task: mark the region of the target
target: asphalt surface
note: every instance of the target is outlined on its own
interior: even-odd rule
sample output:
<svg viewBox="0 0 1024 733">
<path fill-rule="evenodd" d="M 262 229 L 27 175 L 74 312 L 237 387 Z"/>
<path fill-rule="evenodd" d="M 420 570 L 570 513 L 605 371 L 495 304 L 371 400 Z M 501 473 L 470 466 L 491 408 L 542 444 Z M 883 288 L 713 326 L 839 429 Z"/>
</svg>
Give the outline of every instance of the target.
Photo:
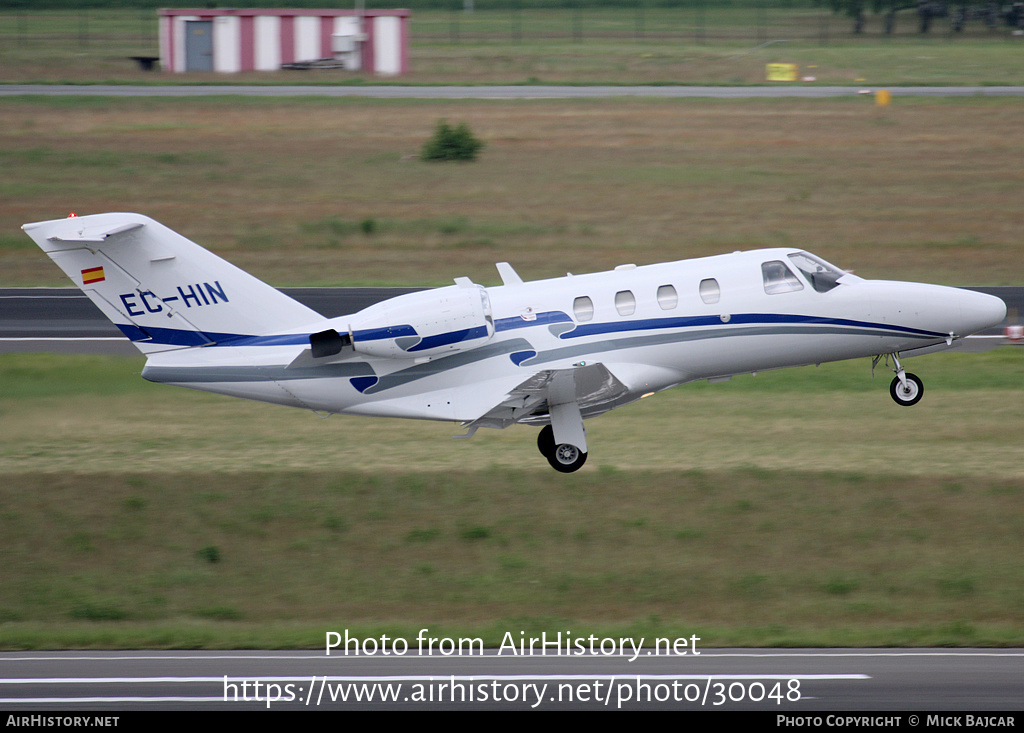
<svg viewBox="0 0 1024 733">
<path fill-rule="evenodd" d="M 316 96 L 335 97 L 457 99 L 566 99 L 623 97 L 736 99 L 793 97 L 818 99 L 853 96 L 872 92 L 882 87 L 809 86 L 739 86 L 733 87 L 711 86 L 556 86 L 534 85 L 500 86 L 402 86 L 398 85 L 302 86 L 211 85 L 207 86 L 174 85 L 160 86 L 104 85 L 11 85 L 0 85 L 0 96 L 31 95 L 58 96 L 171 97 L 231 95 L 277 97 Z M 885 87 L 894 96 L 943 97 L 982 96 L 1024 96 L 1024 86 L 908 86 L 904 87 Z"/>
<path fill-rule="evenodd" d="M 137 350 L 78 288 L 0 288 L 0 352 L 35 352 L 137 354 Z M 326 317 L 332 317 L 356 312 L 376 302 L 415 290 L 415 288 L 284 288 L 284 292 Z"/>
<path fill-rule="evenodd" d="M 650 644 L 635 654 L 627 644 L 625 654 L 570 654 L 570 645 L 550 646 L 547 654 L 463 648 L 463 653 L 420 655 L 414 638 L 403 654 L 383 654 L 384 644 L 370 654 L 316 651 L 104 652 L 13 652 L 0 654 L 0 707 L 10 714 L 28 710 L 333 709 L 712 709 L 770 711 L 774 715 L 835 711 L 966 711 L 972 713 L 1020 710 L 1024 694 L 1024 651 L 1011 649 L 830 649 L 700 649 L 700 654 L 657 654 Z"/>
</svg>

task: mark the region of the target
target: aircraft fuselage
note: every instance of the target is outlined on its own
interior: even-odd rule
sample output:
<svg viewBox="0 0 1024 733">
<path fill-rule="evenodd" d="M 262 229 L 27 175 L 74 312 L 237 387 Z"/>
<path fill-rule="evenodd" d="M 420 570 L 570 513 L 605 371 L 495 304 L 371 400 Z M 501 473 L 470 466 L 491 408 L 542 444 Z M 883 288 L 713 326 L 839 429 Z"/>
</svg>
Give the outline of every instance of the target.
<svg viewBox="0 0 1024 733">
<path fill-rule="evenodd" d="M 271 345 L 268 338 L 226 349 L 205 349 L 207 359 L 175 351 L 152 355 L 144 375 L 146 379 L 328 412 L 470 422 L 492 406 L 494 393 L 512 389 L 536 369 L 567 370 L 599 361 L 629 390 L 611 403 L 591 406 L 583 412 L 588 417 L 655 392 L 684 383 L 772 369 L 901 352 L 948 343 L 1000 322 L 1006 313 L 1002 301 L 991 296 L 944 286 L 867 280 L 845 273 L 828 292 L 820 292 L 791 270 L 795 282 L 775 292 L 767 292 L 761 266 L 768 262 L 785 262 L 797 250 L 754 251 L 484 288 L 494 334 L 475 343 L 452 341 L 447 350 L 421 355 L 410 349 L 396 356 L 375 356 L 347 348 L 335 357 L 292 364 L 308 341 L 309 328 L 299 330 L 297 343 Z M 460 289 L 454 286 L 404 295 L 356 314 L 330 319 L 316 328 L 358 333 L 358 322 L 386 306 L 393 322 L 375 327 L 401 333 L 408 315 L 434 307 L 441 293 Z M 717 290 L 701 292 L 701 284 L 714 280 Z M 241 361 L 248 366 L 227 371 L 224 365 Z M 240 381 L 248 370 L 254 380 Z"/>
</svg>

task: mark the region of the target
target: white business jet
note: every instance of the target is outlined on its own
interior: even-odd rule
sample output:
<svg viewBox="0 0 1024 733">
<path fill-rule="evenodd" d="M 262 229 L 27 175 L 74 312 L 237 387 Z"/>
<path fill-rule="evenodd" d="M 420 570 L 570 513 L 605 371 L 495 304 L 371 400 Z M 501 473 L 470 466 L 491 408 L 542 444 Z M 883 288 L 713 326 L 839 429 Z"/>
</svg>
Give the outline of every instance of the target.
<svg viewBox="0 0 1024 733">
<path fill-rule="evenodd" d="M 863 357 L 884 358 L 895 373 L 889 392 L 898 405 L 915 405 L 924 394 L 921 380 L 904 369 L 899 354 L 952 346 L 965 336 L 999 324 L 1005 318 L 1005 303 L 992 296 L 943 286 L 868 280 L 843 271 L 809 253 L 787 248 L 759 250 L 647 266 L 623 265 L 613 271 L 524 282 L 507 262 L 496 265 L 504 285 L 488 288 L 458 277 L 454 285 L 395 297 L 348 316 L 328 319 L 153 220 L 139 214 L 109 213 L 26 224 L 23 228 L 148 359 L 142 375 L 151 381 L 324 412 L 461 422 L 470 436 L 480 427 L 503 428 L 519 422 L 541 426 L 537 447 L 555 470 L 568 473 L 582 468 L 588 454 L 584 420 L 666 389 L 695 380 L 724 380 L 738 374 Z"/>
</svg>

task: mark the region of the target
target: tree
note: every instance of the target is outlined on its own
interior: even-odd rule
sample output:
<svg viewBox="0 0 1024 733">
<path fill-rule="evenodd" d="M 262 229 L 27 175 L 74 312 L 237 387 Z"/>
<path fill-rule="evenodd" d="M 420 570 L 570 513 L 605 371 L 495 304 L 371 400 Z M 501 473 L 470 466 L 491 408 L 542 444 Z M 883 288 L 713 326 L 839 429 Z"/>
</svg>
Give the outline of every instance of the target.
<svg viewBox="0 0 1024 733">
<path fill-rule="evenodd" d="M 922 4 L 916 0 L 815 0 L 819 4 L 827 4 L 834 12 L 842 13 L 854 19 L 853 33 L 860 34 L 863 30 L 865 12 L 869 9 L 876 14 L 886 13 L 886 33 L 891 33 L 895 27 L 895 16 L 898 11 L 906 9 L 917 8 Z"/>
</svg>

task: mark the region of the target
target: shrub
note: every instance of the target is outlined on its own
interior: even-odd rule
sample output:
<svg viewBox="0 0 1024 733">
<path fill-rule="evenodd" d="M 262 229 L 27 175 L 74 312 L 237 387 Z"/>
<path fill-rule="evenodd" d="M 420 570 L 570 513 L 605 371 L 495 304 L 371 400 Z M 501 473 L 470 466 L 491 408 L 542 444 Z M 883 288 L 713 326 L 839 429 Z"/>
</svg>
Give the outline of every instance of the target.
<svg viewBox="0 0 1024 733">
<path fill-rule="evenodd" d="M 465 122 L 453 128 L 444 120 L 440 120 L 433 135 L 424 145 L 420 156 L 426 160 L 438 161 L 457 160 L 474 160 L 479 150 L 483 147 L 483 143 L 474 137 Z"/>
<path fill-rule="evenodd" d="M 196 556 L 200 559 L 212 564 L 220 562 L 220 550 L 215 546 L 206 546 L 196 551 Z"/>
</svg>

